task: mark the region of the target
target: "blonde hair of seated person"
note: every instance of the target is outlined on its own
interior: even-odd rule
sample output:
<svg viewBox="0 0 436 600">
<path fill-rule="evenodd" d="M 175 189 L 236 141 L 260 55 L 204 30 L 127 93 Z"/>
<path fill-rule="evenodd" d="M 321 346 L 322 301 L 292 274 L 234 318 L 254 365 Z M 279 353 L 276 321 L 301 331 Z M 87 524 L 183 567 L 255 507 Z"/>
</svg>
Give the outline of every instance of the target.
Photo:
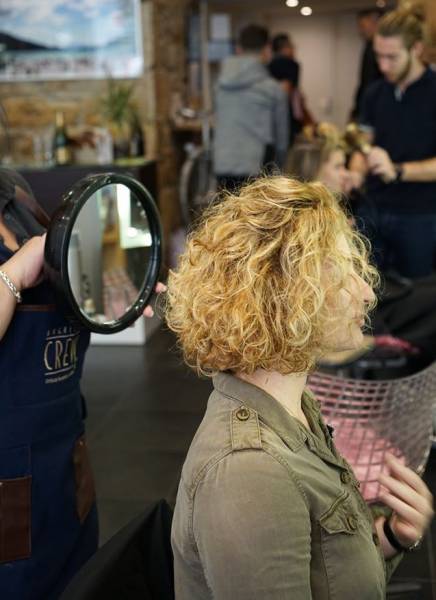
<svg viewBox="0 0 436 600">
<path fill-rule="evenodd" d="M 341 137 L 338 129 L 330 123 L 320 123 L 314 131 L 300 138 L 293 147 L 290 154 L 287 169 L 289 175 L 307 181 L 320 181 L 336 194 L 347 194 L 354 188 L 359 188 L 363 180 L 362 174 L 346 168 L 346 146 Z"/>
<path fill-rule="evenodd" d="M 368 250 L 366 242 L 351 226 L 337 199 L 321 183 L 306 183 L 282 176 L 260 178 L 245 186 L 235 195 L 227 193 L 219 204 L 213 205 L 206 211 L 199 227 L 188 236 L 186 248 L 180 259 L 177 271 L 170 272 L 166 316 L 169 327 L 177 334 L 186 363 L 199 373 L 208 375 L 227 370 L 251 373 L 260 368 L 281 373 L 304 372 L 313 367 L 318 357 L 331 350 L 325 340 L 325 332 L 339 325 L 343 315 L 335 314 L 325 297 L 339 295 L 352 271 L 372 287 L 377 283 L 377 272 L 368 262 Z M 327 284 L 321 277 L 327 259 L 334 266 Z M 337 243 L 342 236 L 349 248 L 348 256 Z M 362 315 L 370 308 L 365 304 Z"/>
</svg>

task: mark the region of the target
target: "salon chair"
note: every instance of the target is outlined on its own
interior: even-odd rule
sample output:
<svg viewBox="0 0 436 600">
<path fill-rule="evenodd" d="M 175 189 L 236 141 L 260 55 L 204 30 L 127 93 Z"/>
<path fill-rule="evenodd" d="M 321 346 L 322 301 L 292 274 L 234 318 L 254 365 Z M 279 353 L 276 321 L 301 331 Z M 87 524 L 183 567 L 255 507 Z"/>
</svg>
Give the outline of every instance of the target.
<svg viewBox="0 0 436 600">
<path fill-rule="evenodd" d="M 361 486 L 361 492 L 368 503 L 377 502 L 380 489 L 377 477 L 382 470 L 386 451 L 392 453 L 420 475 L 424 472 L 432 444 L 433 430 L 432 413 L 436 404 L 436 361 L 415 374 L 394 379 L 376 380 L 354 379 L 316 371 L 309 378 L 309 387 L 319 401 L 325 421 L 333 430 L 333 437 L 336 447 L 352 466 Z M 389 584 L 387 599 L 423 599 L 420 584 L 425 581 L 408 581 Z M 430 578 L 436 583 L 436 576 L 430 532 L 423 543 L 427 545 Z"/>
<path fill-rule="evenodd" d="M 150 505 L 144 512 L 129 523 L 106 543 L 97 552 L 79 571 L 62 594 L 59 600 L 174 600 L 173 563 L 170 540 L 172 511 L 166 501 L 161 500 Z"/>
</svg>

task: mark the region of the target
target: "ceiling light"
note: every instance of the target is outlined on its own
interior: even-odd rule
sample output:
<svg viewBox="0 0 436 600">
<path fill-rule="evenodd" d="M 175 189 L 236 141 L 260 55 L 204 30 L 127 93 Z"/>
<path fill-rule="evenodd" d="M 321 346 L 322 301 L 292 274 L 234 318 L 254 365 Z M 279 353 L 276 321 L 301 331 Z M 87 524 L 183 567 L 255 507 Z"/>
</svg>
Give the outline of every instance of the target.
<svg viewBox="0 0 436 600">
<path fill-rule="evenodd" d="M 299 0 L 286 0 L 286 6 L 291 7 L 289 8 L 297 7 L 299 3 Z"/>
<path fill-rule="evenodd" d="M 306 16 L 310 16 L 312 13 L 313 12 L 311 7 L 307 6 L 303 6 L 300 11 L 301 15 Z"/>
</svg>

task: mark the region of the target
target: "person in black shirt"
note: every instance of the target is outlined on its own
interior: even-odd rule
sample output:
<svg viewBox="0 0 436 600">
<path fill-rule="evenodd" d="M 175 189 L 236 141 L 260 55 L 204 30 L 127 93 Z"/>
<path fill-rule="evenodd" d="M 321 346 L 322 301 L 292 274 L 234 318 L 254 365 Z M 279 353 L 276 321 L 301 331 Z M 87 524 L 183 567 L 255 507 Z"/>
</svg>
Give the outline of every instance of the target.
<svg viewBox="0 0 436 600">
<path fill-rule="evenodd" d="M 299 83 L 300 67 L 299 63 L 294 58 L 294 48 L 287 34 L 277 34 L 272 41 L 272 48 L 274 55 L 269 65 L 269 69 L 272 76 L 279 81 L 288 81 L 293 88 L 297 88 Z"/>
<path fill-rule="evenodd" d="M 363 52 L 361 57 L 359 82 L 354 99 L 354 106 L 351 113 L 351 119 L 357 119 L 362 109 L 362 102 L 364 94 L 369 85 L 382 77 L 374 52 L 373 45 L 373 38 L 376 31 L 378 22 L 383 13 L 380 9 L 370 8 L 372 9 L 360 10 L 357 16 L 359 32 L 365 41 Z"/>
<path fill-rule="evenodd" d="M 423 47 L 423 23 L 418 13 L 409 8 L 391 12 L 381 19 L 374 40 L 374 47 L 378 63 L 384 78 L 370 86 L 364 97 L 361 124 L 372 130 L 374 146 L 368 155 L 367 202 L 363 205 L 361 214 L 367 234 L 372 240 L 379 266 L 383 270 L 392 269 L 404 277 L 415 278 L 428 276 L 433 272 L 434 245 L 436 218 L 436 74 L 425 66 L 421 58 Z"/>
<path fill-rule="evenodd" d="M 273 58 L 268 66 L 269 71 L 272 77 L 280 82 L 289 96 L 290 132 L 290 143 L 292 143 L 297 133 L 301 132 L 304 117 L 301 102 L 301 96 L 299 90 L 300 65 L 294 58 L 294 49 L 292 43 L 287 34 L 283 33 L 275 36 L 272 41 Z"/>
</svg>

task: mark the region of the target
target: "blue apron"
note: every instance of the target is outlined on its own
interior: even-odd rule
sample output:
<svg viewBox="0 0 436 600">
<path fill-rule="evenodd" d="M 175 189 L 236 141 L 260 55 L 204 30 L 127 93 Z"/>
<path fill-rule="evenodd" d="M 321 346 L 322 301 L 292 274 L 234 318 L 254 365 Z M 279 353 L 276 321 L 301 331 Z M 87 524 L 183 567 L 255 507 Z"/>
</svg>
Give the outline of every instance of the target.
<svg viewBox="0 0 436 600">
<path fill-rule="evenodd" d="M 14 316 L 0 344 L 0 598 L 7 600 L 56 600 L 72 576 L 97 549 L 98 529 L 93 482 L 84 437 L 84 407 L 79 386 L 85 353 L 89 343 L 89 333 L 72 325 L 57 307 L 51 286 L 45 281 L 34 288 L 23 292 L 23 303 L 17 306 Z M 0 265 L 12 256 L 12 252 L 0 242 Z"/>
</svg>

